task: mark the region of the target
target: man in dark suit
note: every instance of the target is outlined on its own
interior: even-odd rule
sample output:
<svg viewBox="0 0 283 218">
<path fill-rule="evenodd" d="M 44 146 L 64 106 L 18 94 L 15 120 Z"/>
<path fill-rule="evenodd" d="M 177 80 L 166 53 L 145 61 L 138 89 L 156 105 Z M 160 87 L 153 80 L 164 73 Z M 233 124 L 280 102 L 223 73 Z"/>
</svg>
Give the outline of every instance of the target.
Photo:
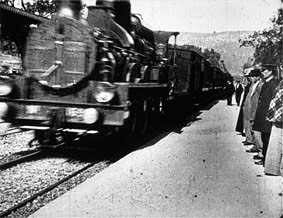
<svg viewBox="0 0 283 218">
<path fill-rule="evenodd" d="M 239 81 L 236 81 L 235 88 L 235 99 L 238 107 L 240 104 L 241 97 L 243 90 L 243 88 Z"/>
<path fill-rule="evenodd" d="M 232 96 L 235 90 L 234 86 L 233 85 L 232 81 L 227 81 L 226 89 L 227 101 L 227 105 L 232 105 Z"/>
<path fill-rule="evenodd" d="M 264 164 L 265 157 L 269 140 L 271 131 L 272 123 L 266 120 L 266 114 L 273 96 L 274 91 L 277 86 L 279 82 L 278 81 L 274 76 L 276 72 L 276 66 L 272 65 L 262 65 L 262 73 L 264 81 L 263 85 L 262 86 L 260 95 L 258 100 L 258 104 L 256 112 L 253 126 L 253 130 L 261 133 L 262 147 L 263 145 L 262 152 L 263 156 L 263 160 L 258 162 L 255 163 L 257 164 Z"/>
</svg>

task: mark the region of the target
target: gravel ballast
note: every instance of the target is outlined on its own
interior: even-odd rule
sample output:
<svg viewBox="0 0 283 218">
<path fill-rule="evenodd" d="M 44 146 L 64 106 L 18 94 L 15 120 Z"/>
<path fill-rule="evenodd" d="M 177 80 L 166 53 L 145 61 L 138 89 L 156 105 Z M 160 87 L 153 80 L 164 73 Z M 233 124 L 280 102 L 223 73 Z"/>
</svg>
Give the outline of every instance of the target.
<svg viewBox="0 0 283 218">
<path fill-rule="evenodd" d="M 0 177 L 3 178 L 0 182 L 0 212 L 1 212 L 26 199 L 32 195 L 53 184 L 71 174 L 81 169 L 89 163 L 83 163 L 79 161 L 70 161 L 65 158 L 51 158 L 47 157 L 42 159 L 20 164 L 16 166 L 0 172 Z M 45 204 L 42 202 L 48 202 L 48 200 L 41 201 L 41 198 L 36 199 L 31 203 L 27 204 L 28 207 L 37 208 Z M 72 187 L 73 186 L 67 183 L 67 186 L 62 186 L 58 189 L 58 193 L 53 193 L 49 198 L 53 199 L 54 197 L 58 196 L 63 192 L 69 189 L 68 187 Z M 76 181 L 70 183 L 78 184 Z M 79 181 L 83 179 L 79 179 Z"/>
<path fill-rule="evenodd" d="M 34 135 L 33 136 L 33 131 L 27 131 L 19 133 L 4 136 L 0 136 L 0 164 L 3 164 L 8 162 L 9 161 L 14 160 L 22 156 L 35 149 L 35 147 L 29 147 L 28 143 L 33 139 Z"/>
<path fill-rule="evenodd" d="M 109 162 L 103 161 L 96 164 L 90 168 L 74 177 L 58 186 L 49 192 L 37 198 L 31 202 L 22 207 L 21 208 L 5 217 L 6 218 L 23 218 L 27 217 L 33 213 L 40 208 L 44 206 L 53 200 L 57 198 L 65 193 L 79 184 L 92 177 L 103 170 L 104 169 L 109 166 Z"/>
<path fill-rule="evenodd" d="M 2 171 L 0 171 L 0 214 L 4 211 L 50 185 L 51 185 L 84 167 L 89 163 L 78 161 L 70 160 L 66 158 L 47 157 L 39 160 L 30 161 Z M 111 164 L 107 161 L 100 161 L 81 173 L 59 185 L 50 191 L 38 197 L 24 206 L 8 215 L 5 217 L 26 217 L 30 215 L 41 207 L 53 200 L 104 169 Z M 8 135 L 0 136 L 0 165 L 19 158 L 36 150 L 36 147 L 31 147 L 28 145 L 34 136 L 33 131 L 25 131 L 23 132 Z"/>
</svg>

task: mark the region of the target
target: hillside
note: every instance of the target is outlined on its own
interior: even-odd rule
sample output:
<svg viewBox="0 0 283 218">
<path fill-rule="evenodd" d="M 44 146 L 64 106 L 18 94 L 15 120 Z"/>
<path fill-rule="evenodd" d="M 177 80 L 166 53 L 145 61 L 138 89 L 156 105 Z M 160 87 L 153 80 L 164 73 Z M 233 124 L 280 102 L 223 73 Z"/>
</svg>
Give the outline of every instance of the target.
<svg viewBox="0 0 283 218">
<path fill-rule="evenodd" d="M 194 33 L 182 32 L 178 37 L 178 44 L 181 45 L 188 44 L 197 46 L 203 49 L 207 48 L 211 49 L 212 48 L 216 51 L 221 54 L 222 59 L 224 60 L 228 70 L 234 76 L 240 75 L 242 71 L 243 64 L 247 61 L 248 57 L 252 57 L 253 53 L 253 48 L 240 47 L 239 39 L 247 36 L 253 33 L 252 31 L 229 31 L 231 32 L 209 33 Z"/>
</svg>

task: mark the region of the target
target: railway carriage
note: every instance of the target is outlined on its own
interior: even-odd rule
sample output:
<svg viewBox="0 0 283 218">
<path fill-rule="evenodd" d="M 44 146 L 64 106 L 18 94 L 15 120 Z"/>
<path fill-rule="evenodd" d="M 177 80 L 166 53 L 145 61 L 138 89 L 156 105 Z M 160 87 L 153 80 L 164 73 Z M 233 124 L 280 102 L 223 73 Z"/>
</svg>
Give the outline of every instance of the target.
<svg viewBox="0 0 283 218">
<path fill-rule="evenodd" d="M 104 134 L 113 133 L 126 137 L 143 136 L 153 125 L 153 121 L 157 122 L 166 116 L 180 114 L 181 110 L 186 111 L 195 102 L 202 100 L 215 93 L 215 89 L 223 89 L 223 72 L 212 67 L 199 52 L 187 49 L 182 49 L 168 43 L 170 37 L 175 37 L 175 43 L 178 32 L 153 31 L 143 26 L 138 16 L 131 14 L 129 0 L 98 0 L 96 7 L 89 7 L 87 21 L 80 20 L 81 1 L 57 1 L 58 13 L 31 31 L 27 41 L 24 59 L 24 72 L 22 76 L 12 80 L 7 81 L 1 78 L 0 90 L 1 100 L 0 114 L 22 128 L 35 130 L 35 138 L 43 145 L 55 145 L 63 142 L 72 134 L 82 133 L 87 134 L 99 132 Z"/>
</svg>

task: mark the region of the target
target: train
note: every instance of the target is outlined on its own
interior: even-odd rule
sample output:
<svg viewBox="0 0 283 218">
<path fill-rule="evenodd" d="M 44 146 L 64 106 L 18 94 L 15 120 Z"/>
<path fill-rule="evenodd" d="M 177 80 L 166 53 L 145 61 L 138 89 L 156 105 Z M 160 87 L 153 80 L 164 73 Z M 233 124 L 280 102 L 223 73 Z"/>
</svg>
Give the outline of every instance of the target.
<svg viewBox="0 0 283 218">
<path fill-rule="evenodd" d="M 30 31 L 26 44 L 23 60 L 23 75 L 11 78 L 0 76 L 0 118 L 23 129 L 34 130 L 35 139 L 43 146 L 52 146 L 60 144 L 79 134 L 114 134 L 123 138 L 139 137 L 144 135 L 158 123 L 186 112 L 193 104 L 197 104 L 225 92 L 226 81 L 232 78 L 218 66 L 214 66 L 207 61 L 201 52 L 193 49 L 188 49 L 177 46 L 176 42 L 179 32 L 159 31 L 153 31 L 143 25 L 140 16 L 132 13 L 130 0 L 96 0 L 96 6 L 89 6 L 86 20 L 81 18 L 82 2 L 77 0 L 58 1 L 56 3 L 56 14 Z"/>
</svg>

